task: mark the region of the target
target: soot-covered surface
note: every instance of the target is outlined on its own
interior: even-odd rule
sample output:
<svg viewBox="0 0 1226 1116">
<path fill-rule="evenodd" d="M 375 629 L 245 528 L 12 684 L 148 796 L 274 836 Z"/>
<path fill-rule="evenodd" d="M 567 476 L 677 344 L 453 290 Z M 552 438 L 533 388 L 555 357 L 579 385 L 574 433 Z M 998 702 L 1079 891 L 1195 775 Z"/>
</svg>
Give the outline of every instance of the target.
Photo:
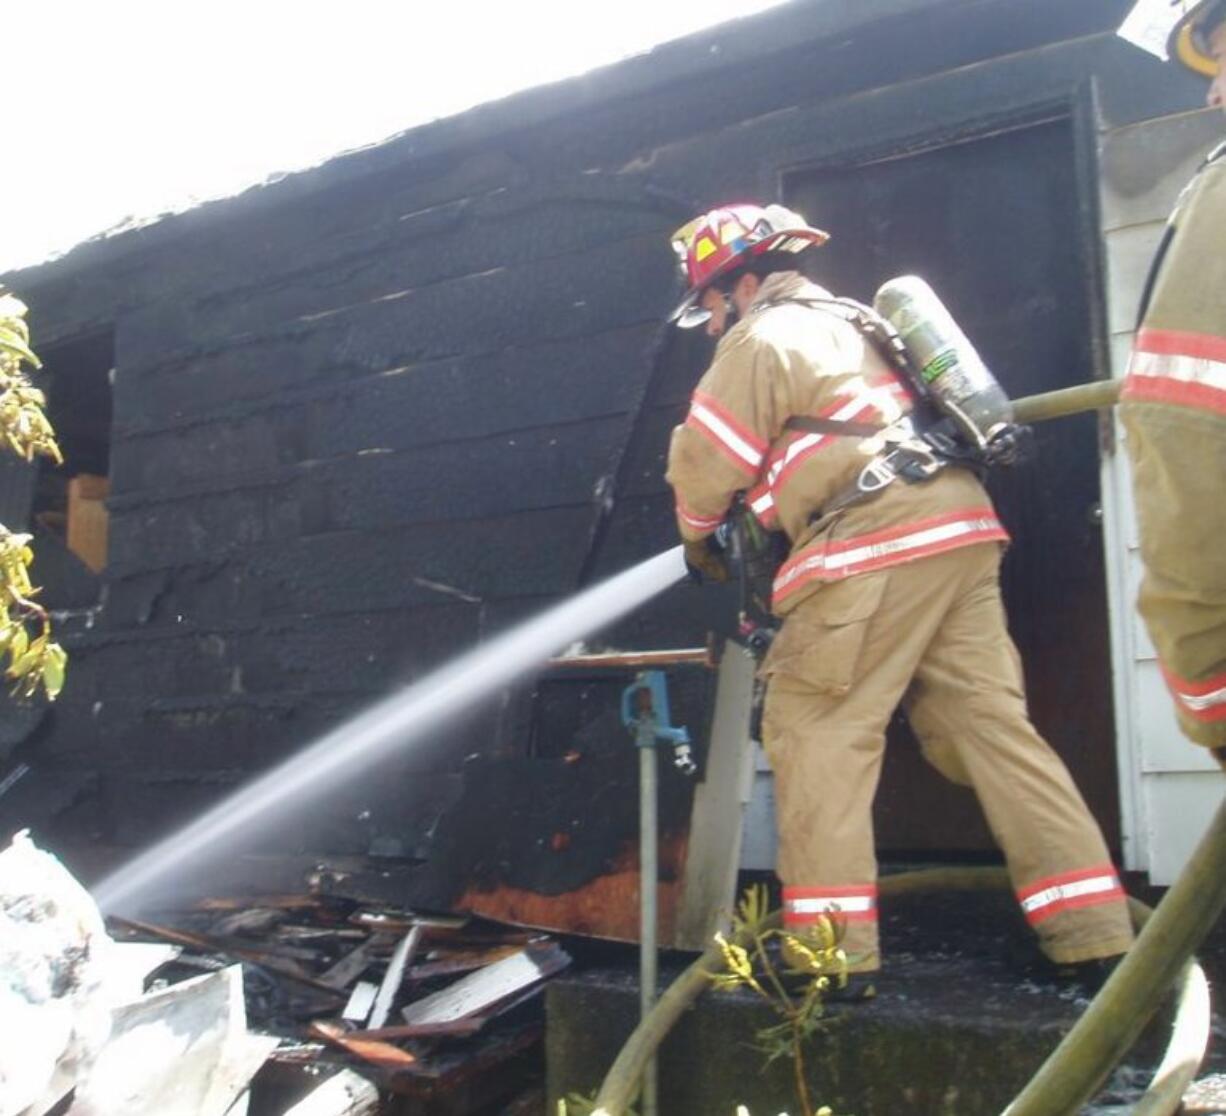
<svg viewBox="0 0 1226 1116">
<path fill-rule="evenodd" d="M 115 368 L 89 380 L 110 385 L 113 420 L 104 459 L 110 479 L 110 560 L 97 582 L 72 595 L 80 610 L 59 625 L 73 662 L 61 702 L 18 734 L 4 761 L 36 772 L 0 798 L 0 827 L 32 826 L 46 845 L 100 857 L 145 845 L 379 697 L 584 584 L 655 554 L 675 541 L 671 500 L 661 477 L 668 436 L 710 352 L 700 336 L 660 340 L 660 323 L 678 295 L 668 234 L 701 207 L 732 197 L 775 196 L 784 170 L 883 157 L 1087 111 L 1089 82 L 1102 120 L 1117 125 L 1166 105 L 1192 104 L 1196 89 L 1162 66 L 1143 67 L 1112 34 L 1126 0 L 955 3 L 950 0 L 804 0 L 573 81 L 523 94 L 225 201 L 93 244 L 4 280 L 30 304 L 35 343 L 48 352 L 101 336 Z M 532 693 L 520 688 L 480 707 L 425 747 L 353 780 L 283 830 L 273 851 L 327 855 L 395 848 L 410 860 L 438 854 L 440 802 L 452 803 L 465 759 L 532 755 Z M 702 594 L 680 586 L 603 635 L 619 647 L 656 648 L 701 645 L 707 627 Z M 0 478 L 6 523 L 18 527 L 29 510 L 29 481 L 8 470 Z M 628 832 L 635 801 L 623 793 L 599 801 L 608 831 Z M 479 825 L 493 837 L 508 824 L 497 804 L 484 803 Z M 602 779 L 568 792 L 591 814 Z M 71 796 L 22 795 L 71 776 Z M 684 794 L 665 828 L 684 829 Z M 517 874 L 541 872 L 516 855 Z"/>
</svg>

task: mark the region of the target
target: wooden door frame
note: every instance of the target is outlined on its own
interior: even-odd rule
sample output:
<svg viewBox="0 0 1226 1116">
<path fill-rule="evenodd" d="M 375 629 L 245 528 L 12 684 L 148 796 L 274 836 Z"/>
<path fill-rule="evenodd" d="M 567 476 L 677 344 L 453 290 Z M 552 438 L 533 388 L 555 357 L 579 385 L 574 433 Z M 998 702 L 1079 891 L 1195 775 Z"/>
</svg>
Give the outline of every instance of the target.
<svg viewBox="0 0 1226 1116">
<path fill-rule="evenodd" d="M 763 195 L 784 199 L 794 176 L 845 171 L 1059 121 L 1070 126 L 1076 195 L 1073 199 L 1081 287 L 1085 301 L 1087 358 L 1092 379 L 1111 378 L 1105 275 L 1105 248 L 1101 233 L 1096 90 L 1086 44 L 1067 44 L 987 63 L 822 105 L 812 114 L 837 126 L 814 129 L 812 138 L 775 153 L 757 168 Z M 1117 760 L 1112 791 L 1119 805 L 1109 843 L 1120 849 L 1130 819 L 1121 794 L 1121 779 Z M 1049 55 L 1057 52 L 1070 59 L 1081 53 L 1087 64 L 1074 79 L 1075 62 L 1057 81 L 1043 80 Z M 1108 693 L 1113 670 L 1111 594 L 1105 583 L 1103 670 L 1108 671 Z M 1101 463 L 1113 449 L 1113 421 L 1108 414 L 1099 422 L 1099 492 L 1102 484 Z M 925 104 L 923 122 L 909 131 L 881 126 L 882 122 L 914 115 L 916 102 Z M 1105 740 L 1117 740 L 1116 711 L 1113 702 L 1106 710 Z"/>
</svg>

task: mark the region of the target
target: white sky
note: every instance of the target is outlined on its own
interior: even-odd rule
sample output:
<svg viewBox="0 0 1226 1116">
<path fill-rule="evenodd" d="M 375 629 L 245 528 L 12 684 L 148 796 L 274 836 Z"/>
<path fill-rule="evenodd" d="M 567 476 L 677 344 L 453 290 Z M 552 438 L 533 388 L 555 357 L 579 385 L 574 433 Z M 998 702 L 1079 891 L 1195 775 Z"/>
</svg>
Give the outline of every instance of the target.
<svg viewBox="0 0 1226 1116">
<path fill-rule="evenodd" d="M 43 260 L 129 218 L 147 218 L 212 197 L 228 195 L 273 174 L 316 164 L 341 151 L 377 142 L 410 127 L 534 85 L 577 74 L 709 25 L 774 6 L 781 0 L 408 0 L 295 0 L 9 0 L 0 6 L 0 28 L 5 46 L 3 156 L 0 184 L 0 272 Z"/>
</svg>

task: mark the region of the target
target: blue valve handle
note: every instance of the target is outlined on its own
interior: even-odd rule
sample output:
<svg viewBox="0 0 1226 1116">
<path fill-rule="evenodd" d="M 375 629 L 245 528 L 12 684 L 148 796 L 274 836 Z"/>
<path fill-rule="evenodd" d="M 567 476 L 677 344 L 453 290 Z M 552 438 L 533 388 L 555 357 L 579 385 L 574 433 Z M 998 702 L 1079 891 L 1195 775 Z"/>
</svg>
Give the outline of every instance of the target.
<svg viewBox="0 0 1226 1116">
<path fill-rule="evenodd" d="M 657 740 L 664 740 L 676 746 L 689 745 L 691 741 L 686 727 L 672 727 L 665 673 L 658 670 L 640 671 L 633 683 L 622 692 L 621 715 L 624 726 L 636 735 L 636 743 L 641 747 L 652 747 Z M 649 724 L 651 730 L 650 734 L 644 731 Z"/>
</svg>

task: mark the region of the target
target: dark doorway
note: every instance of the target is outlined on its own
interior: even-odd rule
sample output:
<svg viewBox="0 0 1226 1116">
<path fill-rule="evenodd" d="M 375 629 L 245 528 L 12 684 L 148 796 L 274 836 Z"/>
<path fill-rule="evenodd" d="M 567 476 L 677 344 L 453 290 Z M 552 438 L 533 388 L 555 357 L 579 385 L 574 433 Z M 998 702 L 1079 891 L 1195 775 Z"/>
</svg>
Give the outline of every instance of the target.
<svg viewBox="0 0 1226 1116">
<path fill-rule="evenodd" d="M 1013 398 L 1093 379 L 1093 287 L 1087 262 L 1093 241 L 1080 197 L 1072 120 L 1058 119 L 915 153 L 841 168 L 801 171 L 785 176 L 784 199 L 833 236 L 814 262 L 814 276 L 837 293 L 869 301 L 880 283 L 896 274 L 920 273 L 936 288 Z M 1098 427 L 1093 415 L 1038 426 L 1034 460 L 1014 470 L 999 470 L 990 480 L 991 492 L 1014 541 L 1005 559 L 1003 580 L 1012 631 L 1025 663 L 1032 719 L 1067 763 L 1116 852 L 1119 832 L 1105 581 L 1098 515 L 1099 487 Z M 942 781 L 923 761 L 905 725 L 899 723 L 892 732 L 876 814 L 878 847 L 884 855 L 987 851 L 995 847 L 971 793 Z"/>
<path fill-rule="evenodd" d="M 97 605 L 102 575 L 107 563 L 109 472 L 112 414 L 113 333 L 109 330 L 50 346 L 41 353 L 46 371 L 39 384 L 47 394 L 47 411 L 64 459 L 61 465 L 40 458 L 35 469 L 29 527 L 34 536 L 35 558 L 32 573 L 48 605 L 59 612 L 86 609 Z"/>
</svg>

